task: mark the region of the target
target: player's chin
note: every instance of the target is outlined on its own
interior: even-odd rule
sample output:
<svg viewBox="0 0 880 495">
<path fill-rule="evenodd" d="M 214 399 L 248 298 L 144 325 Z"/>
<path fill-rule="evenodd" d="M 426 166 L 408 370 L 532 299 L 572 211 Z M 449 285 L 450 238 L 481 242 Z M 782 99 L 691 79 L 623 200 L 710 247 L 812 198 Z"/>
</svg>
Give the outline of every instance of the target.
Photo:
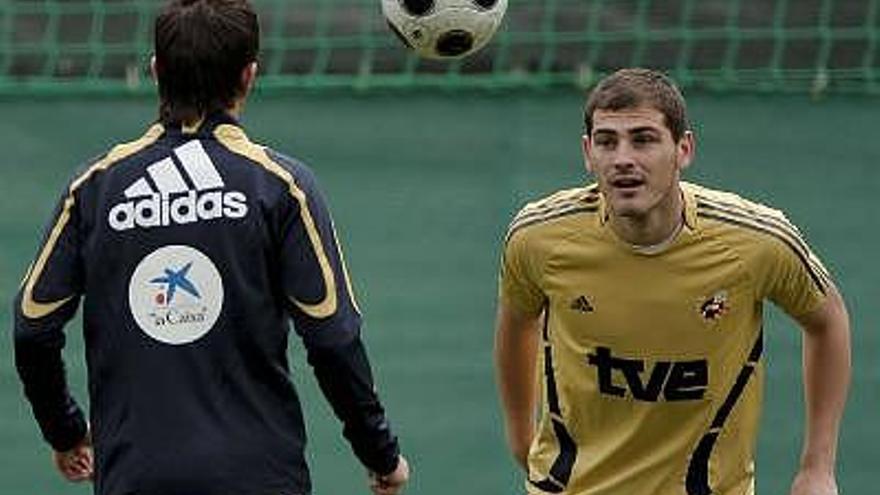
<svg viewBox="0 0 880 495">
<path fill-rule="evenodd" d="M 624 197 L 616 196 L 612 196 L 611 201 L 611 206 L 615 216 L 635 218 L 642 217 L 646 214 L 647 208 L 641 198 L 634 196 L 628 196 Z"/>
</svg>

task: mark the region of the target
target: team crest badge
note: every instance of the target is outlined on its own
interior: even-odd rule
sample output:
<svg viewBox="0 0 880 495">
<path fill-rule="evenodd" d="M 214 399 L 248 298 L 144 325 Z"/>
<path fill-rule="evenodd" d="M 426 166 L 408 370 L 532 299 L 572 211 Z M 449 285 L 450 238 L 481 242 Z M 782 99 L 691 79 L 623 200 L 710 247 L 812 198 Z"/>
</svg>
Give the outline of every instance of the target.
<svg viewBox="0 0 880 495">
<path fill-rule="evenodd" d="M 704 320 L 709 321 L 718 321 L 722 316 L 728 312 L 729 308 L 728 296 L 726 291 L 719 291 L 704 301 L 700 307 L 700 313 Z"/>
</svg>

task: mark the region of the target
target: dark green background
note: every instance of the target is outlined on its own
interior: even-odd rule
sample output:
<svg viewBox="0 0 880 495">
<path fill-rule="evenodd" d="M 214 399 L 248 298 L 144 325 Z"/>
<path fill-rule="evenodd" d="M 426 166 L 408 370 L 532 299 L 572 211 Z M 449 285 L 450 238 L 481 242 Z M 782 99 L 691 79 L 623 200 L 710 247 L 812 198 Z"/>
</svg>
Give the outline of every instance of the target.
<svg viewBox="0 0 880 495">
<path fill-rule="evenodd" d="M 496 270 L 499 242 L 514 211 L 523 201 L 585 181 L 579 150 L 582 95 L 571 92 L 455 94 L 256 96 L 244 121 L 252 137 L 312 164 L 330 201 L 366 321 L 365 334 L 382 395 L 413 468 L 412 495 L 517 493 L 522 481 L 505 448 L 493 380 L 491 354 Z M 877 136 L 880 104 L 867 98 L 814 101 L 802 97 L 696 96 L 689 99 L 698 139 L 698 159 L 687 176 L 712 186 L 730 189 L 787 210 L 835 275 L 850 307 L 854 333 L 854 383 L 842 432 L 839 477 L 843 494 L 866 494 L 875 491 L 877 460 L 880 453 L 878 337 L 878 194 L 880 190 L 880 140 Z M 154 114 L 152 100 L 62 100 L 0 100 L 0 319 L 11 328 L 10 303 L 57 196 L 77 165 L 119 140 L 138 137 Z M 768 393 L 757 461 L 760 495 L 784 494 L 797 464 L 802 427 L 798 329 L 773 310 L 767 328 Z M 88 488 L 67 486 L 54 471 L 14 375 L 9 334 L 0 341 L 0 494 L 88 493 Z M 294 372 L 303 397 L 310 436 L 309 452 L 317 495 L 366 494 L 363 473 L 339 434 L 340 428 L 317 391 L 298 342 L 293 346 Z M 73 386 L 83 400 L 82 340 L 78 322 L 69 327 L 68 359 Z"/>
</svg>

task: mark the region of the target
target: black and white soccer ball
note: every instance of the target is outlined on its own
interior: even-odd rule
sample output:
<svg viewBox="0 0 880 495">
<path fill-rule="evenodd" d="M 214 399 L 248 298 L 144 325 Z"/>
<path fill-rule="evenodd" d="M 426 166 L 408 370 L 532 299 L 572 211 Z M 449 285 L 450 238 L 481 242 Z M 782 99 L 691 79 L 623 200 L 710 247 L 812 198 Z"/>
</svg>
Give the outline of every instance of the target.
<svg viewBox="0 0 880 495">
<path fill-rule="evenodd" d="M 507 7 L 507 0 L 382 0 L 383 13 L 390 27 L 406 45 L 422 57 L 436 59 L 448 59 L 465 57 L 477 51 L 487 43 L 499 27 Z"/>
</svg>

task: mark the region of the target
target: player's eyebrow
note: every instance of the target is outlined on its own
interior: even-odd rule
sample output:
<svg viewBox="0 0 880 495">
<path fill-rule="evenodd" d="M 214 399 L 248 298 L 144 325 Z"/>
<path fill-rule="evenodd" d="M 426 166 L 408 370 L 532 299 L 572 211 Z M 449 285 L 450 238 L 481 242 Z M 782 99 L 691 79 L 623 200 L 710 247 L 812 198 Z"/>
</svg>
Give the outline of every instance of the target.
<svg viewBox="0 0 880 495">
<path fill-rule="evenodd" d="M 630 134 L 636 134 L 644 132 L 650 132 L 657 133 L 662 131 L 654 126 L 639 126 L 626 131 Z"/>
<path fill-rule="evenodd" d="M 615 129 L 605 128 L 596 128 L 598 129 L 594 129 L 592 133 L 594 136 L 599 134 L 610 135 L 615 135 L 618 133 Z"/>
<path fill-rule="evenodd" d="M 635 134 L 645 132 L 652 132 L 657 133 L 662 131 L 661 127 L 650 125 L 639 125 L 641 126 L 625 129 L 621 131 L 628 134 Z M 617 134 L 621 132 L 616 129 L 612 128 L 602 128 L 600 127 L 593 130 L 593 134 Z"/>
</svg>

